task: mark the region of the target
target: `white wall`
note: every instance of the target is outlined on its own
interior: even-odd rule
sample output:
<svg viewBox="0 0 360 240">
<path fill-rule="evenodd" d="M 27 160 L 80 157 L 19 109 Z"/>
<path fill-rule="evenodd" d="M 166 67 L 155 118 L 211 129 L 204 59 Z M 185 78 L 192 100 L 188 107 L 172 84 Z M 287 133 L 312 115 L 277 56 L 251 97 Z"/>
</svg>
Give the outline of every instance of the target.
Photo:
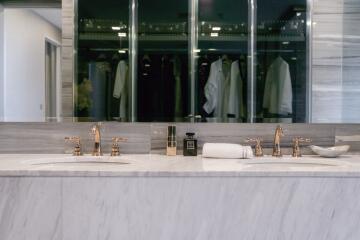
<svg viewBox="0 0 360 240">
<path fill-rule="evenodd" d="M 17 9 L 5 8 L 4 11 L 5 22 L 4 26 L 5 40 L 4 46 L 5 50 L 4 66 L 5 70 L 5 88 L 4 95 L 5 99 L 4 110 L 5 121 L 20 122 L 45 121 L 45 39 L 48 38 L 56 42 L 61 43 L 61 31 L 42 18 L 32 11 L 27 9 Z"/>
<path fill-rule="evenodd" d="M 0 122 L 4 120 L 4 86 L 3 82 L 4 76 L 4 33 L 4 10 L 2 5 L 0 3 Z"/>
</svg>

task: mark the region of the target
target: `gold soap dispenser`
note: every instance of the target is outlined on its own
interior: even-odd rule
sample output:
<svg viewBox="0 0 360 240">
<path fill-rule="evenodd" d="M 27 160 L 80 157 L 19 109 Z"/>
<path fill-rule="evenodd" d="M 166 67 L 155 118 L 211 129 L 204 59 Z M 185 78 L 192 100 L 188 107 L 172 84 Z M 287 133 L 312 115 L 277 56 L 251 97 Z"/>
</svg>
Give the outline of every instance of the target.
<svg viewBox="0 0 360 240">
<path fill-rule="evenodd" d="M 171 125 L 173 126 L 168 126 L 167 142 L 167 146 L 166 155 L 169 156 L 176 156 L 177 152 L 176 132 L 176 126 Z"/>
</svg>

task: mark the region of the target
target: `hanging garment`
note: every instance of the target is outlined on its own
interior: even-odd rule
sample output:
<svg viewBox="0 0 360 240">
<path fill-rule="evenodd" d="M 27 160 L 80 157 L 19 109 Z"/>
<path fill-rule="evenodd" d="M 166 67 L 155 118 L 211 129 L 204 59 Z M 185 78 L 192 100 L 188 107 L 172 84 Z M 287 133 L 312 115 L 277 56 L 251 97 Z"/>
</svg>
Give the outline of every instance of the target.
<svg viewBox="0 0 360 240">
<path fill-rule="evenodd" d="M 113 57 L 109 62 L 111 67 L 111 80 L 107 88 L 107 103 L 108 101 L 107 119 L 110 121 L 116 119 L 119 115 L 119 100 L 113 97 L 113 92 L 115 84 L 117 68 L 119 61 L 120 61 L 119 58 L 117 58 Z"/>
<path fill-rule="evenodd" d="M 275 114 L 279 114 L 283 115 L 292 114 L 292 103 L 293 99 L 291 78 L 288 63 L 279 56 L 271 65 L 267 73 L 265 84 L 263 104 L 263 109 L 268 109 L 269 113 Z"/>
<path fill-rule="evenodd" d="M 161 106 L 160 116 L 160 120 L 163 121 L 174 121 L 174 115 L 175 99 L 174 94 L 175 96 L 175 80 L 173 63 L 168 55 L 164 55 L 161 59 L 161 65 L 160 80 L 159 84 L 161 84 L 162 85 L 164 90 L 162 92 L 159 88 L 160 102 L 156 103 Z"/>
<path fill-rule="evenodd" d="M 153 98 L 156 92 L 157 84 L 154 84 L 154 68 L 153 63 L 151 59 L 148 55 L 145 55 L 141 58 L 139 58 L 138 71 L 138 83 L 137 92 L 138 90 L 137 97 L 138 101 L 137 108 L 138 112 L 137 115 L 139 122 L 151 122 L 156 108 L 153 104 Z"/>
<path fill-rule="evenodd" d="M 241 72 L 239 66 L 239 61 L 234 61 L 231 66 L 231 74 L 230 81 L 229 96 L 228 113 L 238 119 L 243 117 L 245 116 L 243 96 L 243 81 L 241 77 Z"/>
<path fill-rule="evenodd" d="M 175 107 L 174 115 L 175 117 L 175 121 L 181 121 L 183 115 L 182 96 L 182 91 L 181 72 L 181 62 L 178 56 L 176 56 L 172 59 L 173 67 L 173 71 L 175 82 L 175 93 L 174 97 Z"/>
<path fill-rule="evenodd" d="M 197 91 L 198 89 L 197 99 L 198 103 L 197 107 L 197 111 L 203 118 L 211 116 L 203 109 L 204 104 L 206 103 L 206 99 L 204 91 L 206 83 L 209 77 L 210 71 L 211 62 L 208 59 L 206 55 L 205 57 L 200 59 L 199 61 L 198 82 Z"/>
<path fill-rule="evenodd" d="M 118 65 L 116 73 L 114 89 L 113 93 L 113 97 L 120 100 L 120 102 L 119 117 L 126 120 L 127 116 L 127 96 L 128 88 L 127 84 L 128 78 L 128 67 L 125 60 L 121 60 Z"/>
<path fill-rule="evenodd" d="M 107 111 L 107 85 L 109 81 L 111 74 L 110 64 L 106 62 L 89 62 L 89 79 L 92 85 L 91 100 L 90 117 L 91 115 L 92 120 L 97 121 L 102 121 L 106 119 Z"/>
<path fill-rule="evenodd" d="M 222 59 L 219 59 L 211 64 L 209 78 L 205 86 L 205 91 L 206 102 L 203 107 L 205 111 L 209 114 L 214 111 L 214 117 L 222 119 L 226 119 L 228 112 L 229 95 L 230 89 L 230 65 L 223 63 Z"/>
</svg>

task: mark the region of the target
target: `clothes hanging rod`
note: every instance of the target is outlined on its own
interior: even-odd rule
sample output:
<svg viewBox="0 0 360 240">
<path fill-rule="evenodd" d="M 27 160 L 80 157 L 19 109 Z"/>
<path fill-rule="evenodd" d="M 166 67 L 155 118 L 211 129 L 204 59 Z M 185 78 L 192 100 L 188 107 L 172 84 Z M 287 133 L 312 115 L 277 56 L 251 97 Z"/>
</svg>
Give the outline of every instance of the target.
<svg viewBox="0 0 360 240">
<path fill-rule="evenodd" d="M 247 51 L 236 49 L 202 49 L 198 52 L 199 54 L 204 53 L 208 54 L 210 53 L 214 53 L 219 54 L 224 53 L 233 54 L 231 53 L 238 54 L 247 54 Z M 140 49 L 140 54 L 148 52 L 171 52 L 184 52 L 184 53 L 188 52 L 188 49 L 159 49 L 156 48 L 152 49 Z M 257 49 L 257 52 L 264 53 L 285 53 L 302 52 L 306 52 L 303 50 L 298 50 L 290 49 L 286 50 L 270 49 Z M 124 54 L 128 52 L 128 49 L 122 49 L 108 48 L 110 49 L 102 48 L 93 48 L 89 50 L 91 51 L 102 52 L 118 52 Z"/>
</svg>

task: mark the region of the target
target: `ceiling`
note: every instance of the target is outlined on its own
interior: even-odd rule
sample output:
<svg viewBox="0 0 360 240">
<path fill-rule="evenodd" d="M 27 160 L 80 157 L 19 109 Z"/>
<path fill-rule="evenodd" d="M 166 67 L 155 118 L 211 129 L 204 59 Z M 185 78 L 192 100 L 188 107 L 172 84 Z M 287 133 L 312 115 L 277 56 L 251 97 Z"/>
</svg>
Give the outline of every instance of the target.
<svg viewBox="0 0 360 240">
<path fill-rule="evenodd" d="M 61 8 L 61 0 L 0 0 L 0 4 L 2 4 L 8 7 L 11 6 L 15 6 L 26 7 L 24 6 L 31 7 L 54 7 Z"/>
<path fill-rule="evenodd" d="M 45 19 L 60 29 L 62 29 L 62 18 L 61 9 L 55 8 L 31 8 L 31 10 Z"/>
</svg>

